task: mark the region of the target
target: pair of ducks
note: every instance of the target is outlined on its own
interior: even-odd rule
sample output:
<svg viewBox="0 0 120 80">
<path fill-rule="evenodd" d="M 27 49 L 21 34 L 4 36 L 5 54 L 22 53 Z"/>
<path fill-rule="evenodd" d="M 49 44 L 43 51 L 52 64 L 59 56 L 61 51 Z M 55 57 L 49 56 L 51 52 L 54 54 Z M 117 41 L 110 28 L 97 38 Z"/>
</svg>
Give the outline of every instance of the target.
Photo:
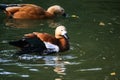
<svg viewBox="0 0 120 80">
<path fill-rule="evenodd" d="M 69 50 L 70 46 L 69 43 L 69 39 L 67 35 L 67 31 L 65 27 L 63 26 L 58 26 L 55 31 L 55 36 L 52 35 L 47 33 L 43 33 L 35 32 L 27 34 L 25 34 L 23 38 L 19 40 L 15 41 L 13 41 L 9 42 L 9 44 L 20 48 L 19 54 L 24 54 L 28 53 L 37 52 L 41 54 L 46 53 L 44 54 L 49 54 L 53 53 L 66 51 Z M 11 17 L 15 19 L 46 19 L 53 18 L 57 16 L 61 16 L 60 15 L 66 16 L 64 9 L 60 6 L 59 5 L 55 5 L 48 8 L 47 11 L 42 8 L 42 7 L 32 4 L 8 4 L 10 5 L 6 4 L 0 4 L 0 9 L 4 11 L 7 15 L 9 17 Z"/>
</svg>

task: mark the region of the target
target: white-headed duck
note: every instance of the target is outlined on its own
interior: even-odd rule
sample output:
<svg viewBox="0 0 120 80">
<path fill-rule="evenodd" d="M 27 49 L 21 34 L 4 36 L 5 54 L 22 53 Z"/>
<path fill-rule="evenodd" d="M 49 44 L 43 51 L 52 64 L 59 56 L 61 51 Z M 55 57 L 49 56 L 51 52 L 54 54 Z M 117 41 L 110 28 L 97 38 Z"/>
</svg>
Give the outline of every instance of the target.
<svg viewBox="0 0 120 80">
<path fill-rule="evenodd" d="M 60 15 L 66 16 L 65 11 L 62 7 L 58 5 L 54 5 L 50 7 L 46 10 L 39 6 L 32 4 L 0 4 L 0 9 L 4 11 L 8 17 L 11 17 L 15 19 L 46 19 L 53 18 Z"/>
</svg>

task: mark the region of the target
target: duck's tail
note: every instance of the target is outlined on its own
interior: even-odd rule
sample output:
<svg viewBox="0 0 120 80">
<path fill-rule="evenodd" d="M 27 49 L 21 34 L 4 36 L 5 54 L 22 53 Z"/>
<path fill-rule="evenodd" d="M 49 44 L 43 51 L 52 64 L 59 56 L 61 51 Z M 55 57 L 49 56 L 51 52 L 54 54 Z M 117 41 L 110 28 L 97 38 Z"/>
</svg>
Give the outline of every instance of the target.
<svg viewBox="0 0 120 80">
<path fill-rule="evenodd" d="M 15 47 L 19 47 L 20 49 L 20 51 L 16 54 L 24 54 L 36 52 L 41 53 L 45 50 L 46 50 L 46 47 L 44 43 L 43 44 L 43 40 L 42 42 L 39 38 L 35 37 L 36 38 L 23 38 L 19 40 L 15 41 L 8 42 L 10 43 L 8 44 L 15 46 Z"/>
<path fill-rule="evenodd" d="M 19 6 L 19 4 L 0 4 L 0 10 L 6 10 L 7 7 L 10 7 Z"/>
</svg>

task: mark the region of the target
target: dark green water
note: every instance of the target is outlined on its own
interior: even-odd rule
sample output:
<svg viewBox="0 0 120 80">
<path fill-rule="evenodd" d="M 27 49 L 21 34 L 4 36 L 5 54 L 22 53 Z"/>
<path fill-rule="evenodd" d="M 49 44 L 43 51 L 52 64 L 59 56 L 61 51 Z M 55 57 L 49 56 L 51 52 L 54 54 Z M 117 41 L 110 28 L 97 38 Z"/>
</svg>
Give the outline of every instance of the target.
<svg viewBox="0 0 120 80">
<path fill-rule="evenodd" d="M 17 0 L 12 1 L 8 0 L 1 0 L 0 3 L 33 3 L 41 6 L 45 8 L 46 9 L 50 6 L 56 4 L 61 5 L 65 9 L 68 14 L 68 18 L 62 18 L 51 20 L 21 20 L 23 21 L 17 20 L 8 20 L 2 12 L 0 12 L 0 80 L 120 80 L 120 1 L 118 0 L 77 0 L 79 1 L 71 0 Z M 54 30 L 58 25 L 62 25 L 66 26 L 70 38 L 70 42 L 71 48 L 69 51 L 57 54 L 47 56 L 31 55 L 23 55 L 18 57 L 14 57 L 12 56 L 15 52 L 18 49 L 7 44 L 7 42 L 11 40 L 13 40 L 20 39 L 24 34 L 29 33 L 36 31 L 41 32 L 47 32 L 53 34 L 54 34 Z"/>
</svg>

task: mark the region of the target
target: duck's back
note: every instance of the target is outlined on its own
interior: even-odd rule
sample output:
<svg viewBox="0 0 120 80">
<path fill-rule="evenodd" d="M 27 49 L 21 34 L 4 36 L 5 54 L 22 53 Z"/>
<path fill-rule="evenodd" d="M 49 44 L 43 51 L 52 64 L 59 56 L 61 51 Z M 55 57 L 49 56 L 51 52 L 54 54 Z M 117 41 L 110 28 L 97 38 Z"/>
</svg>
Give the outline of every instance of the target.
<svg viewBox="0 0 120 80">
<path fill-rule="evenodd" d="M 31 19 L 44 18 L 45 16 L 44 17 L 45 13 L 45 10 L 42 8 L 38 6 L 34 5 L 28 5 L 21 7 L 18 12 L 16 12 L 13 16 L 13 18 L 21 19 L 25 18 L 23 19 Z"/>
<path fill-rule="evenodd" d="M 56 40 L 55 36 L 52 35 L 47 33 L 38 33 L 37 36 L 39 38 L 44 42 L 47 42 L 57 45 L 57 38 Z"/>
</svg>

